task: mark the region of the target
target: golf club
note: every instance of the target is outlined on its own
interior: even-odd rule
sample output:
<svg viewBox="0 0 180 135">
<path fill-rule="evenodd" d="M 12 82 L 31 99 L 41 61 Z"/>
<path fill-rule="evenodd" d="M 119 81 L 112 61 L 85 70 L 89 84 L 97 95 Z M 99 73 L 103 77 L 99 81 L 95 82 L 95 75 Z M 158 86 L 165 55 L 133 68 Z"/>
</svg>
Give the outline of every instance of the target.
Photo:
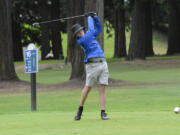
<svg viewBox="0 0 180 135">
<path fill-rule="evenodd" d="M 52 20 L 37 22 L 33 23 L 32 26 L 35 27 L 40 24 L 45 24 L 59 21 L 64 20 L 72 19 L 77 18 L 90 16 L 94 16 L 97 14 L 94 12 L 90 12 L 80 15 L 69 17 L 61 18 Z"/>
</svg>

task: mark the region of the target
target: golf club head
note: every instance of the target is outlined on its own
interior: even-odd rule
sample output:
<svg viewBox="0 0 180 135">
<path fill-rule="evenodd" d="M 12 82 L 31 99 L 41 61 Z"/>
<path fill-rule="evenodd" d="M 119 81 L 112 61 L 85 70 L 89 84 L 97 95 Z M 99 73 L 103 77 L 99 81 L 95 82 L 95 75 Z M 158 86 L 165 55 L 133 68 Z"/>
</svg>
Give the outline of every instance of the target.
<svg viewBox="0 0 180 135">
<path fill-rule="evenodd" d="M 33 27 L 37 27 L 37 25 L 40 25 L 38 24 L 40 23 L 36 22 L 32 24 Z"/>
</svg>

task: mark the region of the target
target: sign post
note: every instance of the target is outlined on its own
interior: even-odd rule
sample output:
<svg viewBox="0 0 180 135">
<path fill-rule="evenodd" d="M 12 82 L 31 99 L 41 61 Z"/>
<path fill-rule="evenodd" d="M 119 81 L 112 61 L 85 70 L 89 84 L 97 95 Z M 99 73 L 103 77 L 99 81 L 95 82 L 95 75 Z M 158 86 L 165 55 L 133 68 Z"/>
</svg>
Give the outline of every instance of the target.
<svg viewBox="0 0 180 135">
<path fill-rule="evenodd" d="M 31 78 L 30 76 L 31 82 L 31 111 L 36 111 L 36 74 L 38 71 L 38 50 L 33 43 L 30 43 L 27 48 L 24 52 L 25 67 L 24 70 L 25 68 L 25 73 L 30 74 L 31 74 Z"/>
<path fill-rule="evenodd" d="M 37 107 L 36 109 L 36 73 L 31 73 L 31 111 L 36 111 Z"/>
</svg>

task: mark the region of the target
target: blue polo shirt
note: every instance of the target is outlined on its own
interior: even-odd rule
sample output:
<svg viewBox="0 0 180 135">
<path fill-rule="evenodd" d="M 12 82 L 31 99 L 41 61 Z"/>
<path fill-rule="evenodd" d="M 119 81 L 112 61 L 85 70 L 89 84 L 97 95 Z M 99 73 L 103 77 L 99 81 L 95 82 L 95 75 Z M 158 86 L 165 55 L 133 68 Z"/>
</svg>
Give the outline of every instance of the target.
<svg viewBox="0 0 180 135">
<path fill-rule="evenodd" d="M 94 19 L 92 17 L 88 17 L 88 31 L 84 34 L 85 35 L 77 39 L 78 44 L 82 47 L 85 53 L 85 57 L 84 62 L 87 63 L 89 58 L 95 58 L 100 57 L 105 58 L 104 53 L 101 48 L 99 44 L 96 39 L 97 36 L 102 32 L 100 20 L 99 20 L 98 16 L 95 16 Z M 94 23 L 95 25 L 96 28 L 94 28 Z"/>
</svg>

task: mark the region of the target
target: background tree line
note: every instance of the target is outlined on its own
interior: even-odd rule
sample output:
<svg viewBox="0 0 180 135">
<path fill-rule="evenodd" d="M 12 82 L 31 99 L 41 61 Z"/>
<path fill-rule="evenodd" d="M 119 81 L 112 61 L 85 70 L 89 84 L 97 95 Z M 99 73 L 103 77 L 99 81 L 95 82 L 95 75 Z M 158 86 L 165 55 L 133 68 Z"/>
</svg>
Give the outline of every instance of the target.
<svg viewBox="0 0 180 135">
<path fill-rule="evenodd" d="M 48 24 L 43 24 L 36 28 L 33 28 L 31 24 L 34 22 L 55 19 L 63 17 L 81 14 L 90 11 L 96 11 L 101 20 L 102 24 L 105 24 L 107 31 L 111 37 L 111 30 L 114 29 L 115 31 L 114 58 L 118 58 L 125 57 L 129 60 L 140 59 L 144 59 L 148 56 L 153 56 L 152 30 L 155 29 L 168 34 L 168 48 L 167 55 L 171 55 L 180 53 L 179 41 L 180 29 L 179 23 L 180 9 L 180 1 L 176 0 L 99 0 L 34 0 L 30 1 L 26 0 L 0 0 L 0 74 L 0 80 L 8 80 L 17 79 L 14 68 L 13 61 L 23 61 L 23 47 L 32 42 L 36 43 L 41 48 L 41 59 L 45 60 L 48 53 L 52 52 L 54 56 L 53 59 L 64 59 L 63 51 L 62 38 L 61 36 L 62 32 L 68 33 L 68 59 L 72 64 L 72 70 L 71 79 L 76 78 L 83 79 L 85 75 L 84 75 L 83 52 L 76 44 L 76 40 L 72 37 L 71 28 L 73 24 L 78 22 L 83 25 L 88 25 L 84 18 L 79 19 L 59 22 Z M 130 30 L 131 34 L 129 48 L 127 54 L 126 39 L 126 30 Z M 104 43 L 104 37 L 102 33 L 98 39 L 103 49 Z"/>
</svg>

